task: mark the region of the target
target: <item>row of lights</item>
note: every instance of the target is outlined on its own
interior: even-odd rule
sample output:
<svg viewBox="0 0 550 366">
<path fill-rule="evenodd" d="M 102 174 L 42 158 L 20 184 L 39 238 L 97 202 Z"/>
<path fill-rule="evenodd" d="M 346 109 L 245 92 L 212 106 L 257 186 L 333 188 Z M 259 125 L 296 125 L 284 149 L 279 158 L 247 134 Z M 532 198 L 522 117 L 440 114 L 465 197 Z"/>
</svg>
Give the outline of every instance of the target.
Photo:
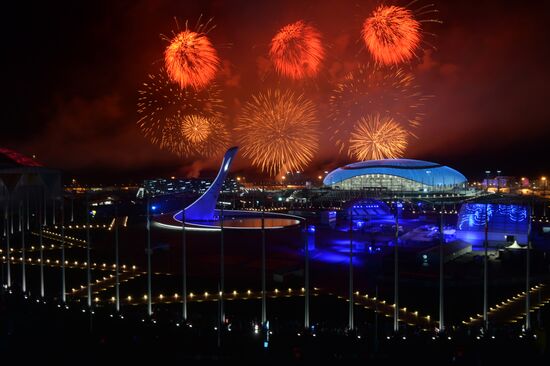
<svg viewBox="0 0 550 366">
<path fill-rule="evenodd" d="M 536 334 L 528 334 L 524 332 L 517 336 L 521 339 L 525 338 L 527 339 L 530 337 L 537 340 Z M 396 335 L 392 336 L 387 336 L 386 338 L 387 340 L 394 339 L 406 340 L 408 336 L 404 335 Z M 442 335 L 436 327 L 436 331 L 440 336 L 441 337 L 432 336 L 431 339 L 433 340 L 445 338 L 448 340 L 452 340 L 452 336 L 441 336 Z M 476 338 L 478 340 L 485 338 L 493 340 L 496 339 L 496 335 L 487 336 L 483 335 L 477 335 Z M 252 323 L 253 334 L 259 334 L 259 325 L 256 323 Z M 66 304 L 57 304 L 57 307 L 61 309 L 68 310 L 70 305 Z M 87 311 L 89 311 L 91 315 L 95 314 L 93 309 L 82 309 L 83 314 Z M 38 303 L 47 304 L 47 301 L 43 299 L 37 298 L 36 301 Z M 316 338 L 316 333 L 311 327 L 312 332 L 311 335 Z M 98 297 L 94 298 L 94 302 L 99 303 L 100 299 Z M 124 315 L 119 314 L 117 315 L 120 319 L 124 319 Z M 12 292 L 10 288 L 9 290 L 5 284 L 4 286 L 11 295 Z M 193 328 L 191 323 L 185 323 L 189 328 Z M 295 334 L 299 337 L 303 336 L 300 331 Z M 132 300 L 132 297 L 129 295 L 127 298 L 128 302 Z M 157 324 L 157 320 L 152 319 L 152 324 Z M 179 296 L 175 292 L 174 297 L 176 300 Z M 357 339 L 361 339 L 361 335 L 357 334 L 356 337 Z M 159 295 L 159 299 L 164 299 L 164 295 Z M 111 297 L 111 302 L 115 302 L 115 298 Z M 115 314 L 110 314 L 110 318 L 114 318 Z M 231 331 L 230 324 L 228 324 L 228 331 Z M 180 327 L 181 324 L 178 322 L 175 326 Z M 24 295 L 25 300 L 30 298 L 26 295 Z M 216 331 L 219 329 L 215 326 L 213 329 Z M 274 333 L 270 330 L 269 333 L 271 335 Z M 546 303 L 550 302 L 550 299 L 544 302 Z M 145 319 L 142 319 L 142 323 L 146 321 Z M 145 300 L 147 295 L 144 295 Z M 427 331 L 427 328 L 422 330 Z M 535 286 L 536 288 L 540 286 Z"/>
<path fill-rule="evenodd" d="M 94 263 L 90 266 L 94 267 L 98 267 L 102 270 L 116 269 L 116 264 L 108 265 L 105 263 L 99 264 Z M 82 262 L 65 260 L 65 264 L 74 267 L 78 267 L 80 262 L 80 268 L 84 269 L 87 265 L 87 262 Z M 138 268 L 134 265 L 130 266 L 122 265 L 119 267 L 122 268 L 122 272 L 130 272 L 129 267 L 134 271 Z M 45 263 L 49 264 L 51 263 L 60 264 L 60 260 L 55 260 L 45 259 Z M 27 260 L 29 262 L 33 262 L 40 263 L 40 258 L 34 259 L 29 257 Z M 19 260 L 21 262 L 23 257 L 16 258 L 11 255 L 10 260 L 13 261 Z M 2 260 L 4 261 L 6 260 L 6 256 L 2 256 Z"/>
<path fill-rule="evenodd" d="M 521 301 L 522 301 L 526 294 L 525 290 L 512 297 L 507 299 L 507 300 L 495 305 L 494 307 L 490 307 L 488 313 L 495 315 L 495 313 L 503 311 L 508 309 L 511 305 L 516 304 Z M 470 316 L 468 321 L 462 321 L 462 323 L 466 325 L 470 325 L 474 323 L 482 320 L 483 316 L 482 314 L 476 314 L 476 318 Z M 530 292 L 541 291 L 545 284 L 540 284 L 535 286 L 531 287 Z M 514 317 L 518 320 L 509 320 L 514 323 L 521 319 L 525 316 L 525 312 L 524 314 Z M 548 299 L 542 302 L 542 304 L 548 304 L 550 301 L 550 296 Z"/>
</svg>

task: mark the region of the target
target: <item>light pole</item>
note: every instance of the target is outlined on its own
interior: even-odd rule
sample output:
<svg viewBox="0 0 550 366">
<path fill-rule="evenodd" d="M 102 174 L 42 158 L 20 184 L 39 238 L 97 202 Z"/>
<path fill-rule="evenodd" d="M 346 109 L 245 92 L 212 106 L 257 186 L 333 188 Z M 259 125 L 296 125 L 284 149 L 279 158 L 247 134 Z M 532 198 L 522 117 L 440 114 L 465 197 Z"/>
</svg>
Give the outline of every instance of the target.
<svg viewBox="0 0 550 366">
<path fill-rule="evenodd" d="M 395 232 L 394 255 L 394 301 L 395 305 L 394 310 L 394 333 L 398 334 L 399 330 L 399 297 L 398 274 L 398 250 L 399 228 L 399 212 L 398 201 L 395 204 Z"/>
<path fill-rule="evenodd" d="M 91 266 L 91 255 L 90 248 L 91 244 L 90 239 L 90 222 L 89 218 L 90 214 L 89 207 L 89 194 L 86 190 L 86 213 L 85 211 L 86 217 L 86 239 L 87 247 L 86 245 L 87 265 L 87 305 L 90 310 L 92 306 L 92 299 Z"/>
<path fill-rule="evenodd" d="M 309 240 L 308 236 L 311 234 L 308 231 L 309 229 L 306 222 L 305 225 L 305 233 L 304 237 L 305 247 L 305 255 L 304 282 L 304 326 L 306 330 L 310 328 L 309 299 Z"/>
<path fill-rule="evenodd" d="M 525 331 L 527 332 L 531 330 L 530 304 L 530 256 L 531 244 L 532 218 L 534 211 L 534 206 L 535 205 L 531 204 L 530 211 L 527 238 L 528 239 L 526 251 L 526 287 L 525 310 L 526 314 L 525 321 Z"/>
<path fill-rule="evenodd" d="M 182 307 L 183 305 L 182 312 L 183 323 L 187 322 L 187 251 L 185 223 L 185 206 L 182 210 L 182 273 L 182 277 L 183 275 L 182 282 L 182 302 L 183 300 Z"/>
<path fill-rule="evenodd" d="M 115 285 L 116 307 L 116 313 L 120 312 L 120 295 L 119 288 L 120 284 L 119 277 L 120 273 L 119 268 L 119 231 L 118 206 L 118 202 L 115 202 L 115 213 L 114 217 L 115 235 L 115 267 L 116 271 L 115 276 Z M 72 199 L 71 202 L 72 205 Z"/>
<path fill-rule="evenodd" d="M 220 269 L 219 296 L 219 302 L 218 309 L 219 307 L 218 322 L 218 327 L 217 331 L 218 339 L 218 347 L 221 347 L 222 335 L 222 328 L 225 323 L 225 319 L 223 299 L 224 289 L 224 231 L 223 210 L 224 206 L 222 201 L 219 217 L 220 223 Z"/>
<path fill-rule="evenodd" d="M 147 243 L 147 313 L 150 318 L 153 314 L 152 307 L 152 287 L 151 283 L 152 279 L 151 256 L 151 241 L 150 218 L 150 198 L 148 194 L 146 202 L 147 207 L 146 208 L 146 221 Z"/>
<path fill-rule="evenodd" d="M 262 326 L 265 330 L 267 320 L 266 305 L 266 248 L 265 225 L 265 195 L 264 197 L 264 203 L 262 208 L 261 225 L 262 252 L 261 254 L 262 258 L 261 257 L 262 271 L 261 277 L 262 295 L 262 303 L 261 316 Z"/>
<path fill-rule="evenodd" d="M 489 324 L 488 317 L 488 223 L 489 219 L 488 212 L 488 204 L 485 204 L 485 226 L 484 230 L 485 234 L 484 239 L 484 252 L 483 283 L 483 326 L 486 333 L 488 329 L 488 322 Z"/>
<path fill-rule="evenodd" d="M 350 331 L 354 331 L 354 310 L 353 287 L 354 287 L 353 280 L 353 221 L 353 204 L 350 209 L 349 226 L 349 313 L 348 326 Z"/>
<path fill-rule="evenodd" d="M 444 235 L 444 224 L 443 222 L 444 218 L 443 214 L 442 207 L 440 207 L 440 239 L 439 262 L 439 270 L 440 274 L 439 283 L 439 331 L 443 334 L 445 330 L 444 321 L 444 257 L 444 244 L 445 240 Z"/>
<path fill-rule="evenodd" d="M 64 226 L 65 222 L 64 203 L 62 197 L 61 202 L 61 259 L 62 285 L 61 292 L 62 302 L 65 303 L 66 301 L 66 274 L 65 269 L 66 271 L 65 264 L 65 235 Z"/>
<path fill-rule="evenodd" d="M 44 266 L 43 261 L 44 263 L 43 252 L 43 223 L 42 218 L 44 213 L 43 212 L 44 208 L 42 206 L 42 200 L 39 196 L 38 202 L 39 208 L 38 206 L 39 219 L 38 217 L 39 235 L 39 245 L 40 267 L 40 290 L 41 296 L 43 299 L 45 295 L 44 276 Z M 43 188 L 40 189 L 43 190 Z"/>
</svg>

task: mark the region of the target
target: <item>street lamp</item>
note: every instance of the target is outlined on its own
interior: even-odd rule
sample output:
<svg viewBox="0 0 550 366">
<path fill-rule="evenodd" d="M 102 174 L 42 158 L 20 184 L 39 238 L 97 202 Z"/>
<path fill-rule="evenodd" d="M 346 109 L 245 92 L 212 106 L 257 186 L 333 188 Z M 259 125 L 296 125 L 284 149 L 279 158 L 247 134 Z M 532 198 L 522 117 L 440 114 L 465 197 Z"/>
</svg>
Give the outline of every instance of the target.
<svg viewBox="0 0 550 366">
<path fill-rule="evenodd" d="M 500 193 L 500 177 L 501 171 L 499 170 L 495 171 L 497 172 L 497 178 L 496 176 L 497 182 L 497 193 Z"/>
</svg>

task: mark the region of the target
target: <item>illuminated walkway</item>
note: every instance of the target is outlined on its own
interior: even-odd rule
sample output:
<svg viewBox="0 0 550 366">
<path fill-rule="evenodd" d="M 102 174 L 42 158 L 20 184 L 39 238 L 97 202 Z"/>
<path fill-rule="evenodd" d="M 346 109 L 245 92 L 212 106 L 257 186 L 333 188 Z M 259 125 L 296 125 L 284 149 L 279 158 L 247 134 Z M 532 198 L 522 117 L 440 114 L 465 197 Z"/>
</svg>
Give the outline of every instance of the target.
<svg viewBox="0 0 550 366">
<path fill-rule="evenodd" d="M 522 292 L 489 308 L 488 315 L 488 320 L 490 324 L 496 324 L 500 325 L 509 323 L 510 324 L 520 322 L 525 319 L 526 314 L 525 309 L 525 302 L 526 292 Z M 550 292 L 545 284 L 540 284 L 530 288 L 530 311 L 531 313 L 550 303 Z M 475 317 L 470 317 L 468 321 L 463 321 L 463 324 L 471 326 L 483 326 L 483 315 L 477 313 Z"/>
</svg>

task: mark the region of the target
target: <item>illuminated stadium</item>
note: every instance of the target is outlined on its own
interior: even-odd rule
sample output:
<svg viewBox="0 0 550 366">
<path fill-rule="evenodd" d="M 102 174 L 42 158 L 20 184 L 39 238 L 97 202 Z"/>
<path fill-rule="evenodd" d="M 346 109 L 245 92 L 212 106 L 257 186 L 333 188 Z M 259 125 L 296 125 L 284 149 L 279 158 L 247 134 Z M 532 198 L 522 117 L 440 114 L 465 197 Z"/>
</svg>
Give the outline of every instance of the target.
<svg viewBox="0 0 550 366">
<path fill-rule="evenodd" d="M 325 178 L 323 183 L 333 189 L 348 190 L 356 190 L 380 192 L 408 192 L 412 193 L 431 192 L 451 192 L 465 189 L 467 180 L 463 174 L 449 167 L 435 163 L 409 159 L 383 159 L 379 160 L 372 160 L 350 164 L 332 171 Z"/>
</svg>

